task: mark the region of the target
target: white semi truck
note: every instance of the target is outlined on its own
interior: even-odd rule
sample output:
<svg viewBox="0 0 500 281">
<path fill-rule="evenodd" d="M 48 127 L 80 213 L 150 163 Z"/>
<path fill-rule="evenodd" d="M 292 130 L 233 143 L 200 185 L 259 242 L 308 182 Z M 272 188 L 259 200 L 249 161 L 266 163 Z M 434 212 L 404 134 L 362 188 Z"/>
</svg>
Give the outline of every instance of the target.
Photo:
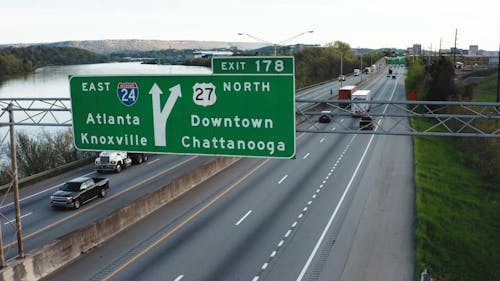
<svg viewBox="0 0 500 281">
<path fill-rule="evenodd" d="M 370 109 L 371 105 L 372 104 L 366 103 L 353 103 L 352 102 L 351 107 L 352 116 L 356 117 L 363 116 L 367 115 Z M 351 98 L 352 101 L 370 101 L 371 99 L 371 95 L 370 90 L 357 90 L 356 92 L 352 93 Z"/>
<path fill-rule="evenodd" d="M 95 167 L 98 172 L 110 171 L 119 172 L 123 169 L 132 165 L 133 164 L 140 164 L 148 160 L 148 154 L 142 153 L 129 153 L 121 151 L 102 151 L 99 156 L 99 157 L 95 159 Z"/>
<path fill-rule="evenodd" d="M 95 167 L 98 172 L 110 171 L 114 171 L 118 173 L 123 169 L 132 165 L 132 159 L 128 157 L 127 152 L 119 151 L 102 151 L 99 156 L 99 157 L 95 159 Z"/>
</svg>

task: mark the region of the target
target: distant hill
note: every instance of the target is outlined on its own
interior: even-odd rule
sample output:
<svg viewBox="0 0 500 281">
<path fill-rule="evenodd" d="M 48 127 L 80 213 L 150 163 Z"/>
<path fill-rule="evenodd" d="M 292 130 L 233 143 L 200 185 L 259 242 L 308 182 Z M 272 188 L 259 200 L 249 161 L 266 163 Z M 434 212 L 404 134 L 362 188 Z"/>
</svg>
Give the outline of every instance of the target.
<svg viewBox="0 0 500 281">
<path fill-rule="evenodd" d="M 154 40 L 90 40 L 86 41 L 68 41 L 40 44 L 35 45 L 40 45 L 56 47 L 73 47 L 83 49 L 100 54 L 107 54 L 125 52 L 137 52 L 161 50 L 172 49 L 180 50 L 187 49 L 197 49 L 201 50 L 216 49 L 226 49 L 237 48 L 241 50 L 250 50 L 262 47 L 265 44 L 261 43 L 231 42 L 209 41 L 192 41 L 188 40 L 176 41 Z"/>
</svg>

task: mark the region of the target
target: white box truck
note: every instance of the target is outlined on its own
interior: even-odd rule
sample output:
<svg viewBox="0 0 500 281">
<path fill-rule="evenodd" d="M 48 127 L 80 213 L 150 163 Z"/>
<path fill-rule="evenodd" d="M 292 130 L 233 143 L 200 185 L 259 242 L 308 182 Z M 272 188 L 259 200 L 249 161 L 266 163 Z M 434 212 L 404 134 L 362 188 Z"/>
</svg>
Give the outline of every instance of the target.
<svg viewBox="0 0 500 281">
<path fill-rule="evenodd" d="M 353 103 L 352 102 L 351 107 L 352 116 L 356 117 L 359 116 L 365 116 L 369 112 L 371 104 L 367 103 Z M 351 98 L 352 101 L 370 101 L 371 99 L 371 95 L 370 90 L 357 90 L 356 92 L 352 93 Z"/>
</svg>

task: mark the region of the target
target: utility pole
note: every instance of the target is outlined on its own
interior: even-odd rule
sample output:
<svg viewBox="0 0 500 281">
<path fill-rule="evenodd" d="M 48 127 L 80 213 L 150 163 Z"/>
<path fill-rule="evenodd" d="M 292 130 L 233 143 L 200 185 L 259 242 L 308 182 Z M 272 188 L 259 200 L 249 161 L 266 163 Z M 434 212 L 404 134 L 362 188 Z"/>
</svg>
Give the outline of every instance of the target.
<svg viewBox="0 0 500 281">
<path fill-rule="evenodd" d="M 363 56 L 364 55 L 360 54 L 360 59 L 361 57 L 360 62 L 360 73 L 361 71 L 360 77 L 360 81 L 364 80 L 362 79 L 364 71 L 363 66 Z"/>
<path fill-rule="evenodd" d="M 440 38 L 439 49 L 439 58 L 441 55 L 441 51 L 442 41 L 442 37 Z"/>
<path fill-rule="evenodd" d="M 498 56 L 499 61 L 498 59 L 497 77 L 497 85 L 496 102 L 499 103 L 500 101 L 500 39 L 499 42 L 499 47 Z M 498 106 L 497 109 L 498 110 L 499 110 Z"/>
<path fill-rule="evenodd" d="M 17 157 L 16 146 L 14 125 L 14 113 L 12 109 L 12 102 L 7 109 L 9 111 L 10 133 L 11 149 L 11 153 L 12 169 L 13 177 L 12 181 L 14 194 L 15 216 L 16 222 L 16 231 L 18 243 L 18 254 L 19 254 L 18 258 L 24 258 L 23 241 L 21 225 L 19 194 L 18 179 Z"/>
<path fill-rule="evenodd" d="M 454 45 L 453 60 L 453 64 L 455 67 L 456 62 L 456 58 L 457 46 L 457 35 L 458 31 L 456 28 L 455 37 Z"/>
<path fill-rule="evenodd" d="M 5 259 L 3 249 L 3 240 L 1 228 L 1 223 L 0 226 L 0 269 L 4 267 L 5 267 Z"/>
</svg>

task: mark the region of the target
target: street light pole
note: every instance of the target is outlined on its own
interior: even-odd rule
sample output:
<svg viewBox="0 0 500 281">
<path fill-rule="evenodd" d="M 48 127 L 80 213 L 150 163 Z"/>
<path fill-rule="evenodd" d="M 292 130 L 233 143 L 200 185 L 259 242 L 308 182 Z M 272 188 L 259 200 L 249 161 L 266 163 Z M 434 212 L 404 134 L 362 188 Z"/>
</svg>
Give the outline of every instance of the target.
<svg viewBox="0 0 500 281">
<path fill-rule="evenodd" d="M 362 79 L 364 71 L 363 66 L 363 56 L 361 53 L 360 58 L 360 73 L 361 71 L 360 79 L 361 81 L 364 79 Z"/>
<path fill-rule="evenodd" d="M 341 65 L 340 76 L 341 78 L 340 81 L 341 79 L 340 83 L 340 87 L 342 87 L 343 77 L 343 60 L 344 54 L 343 52 L 339 53 L 341 54 Z"/>
<path fill-rule="evenodd" d="M 294 36 L 280 42 L 276 43 L 271 42 L 260 38 L 247 33 L 238 33 L 238 35 L 245 35 L 254 39 L 258 41 L 264 42 L 264 43 L 272 45 L 274 48 L 274 56 L 278 55 L 277 54 L 277 47 L 302 35 L 308 33 L 313 33 L 313 31 L 311 29 L 310 31 L 306 31 L 298 34 Z"/>
</svg>

